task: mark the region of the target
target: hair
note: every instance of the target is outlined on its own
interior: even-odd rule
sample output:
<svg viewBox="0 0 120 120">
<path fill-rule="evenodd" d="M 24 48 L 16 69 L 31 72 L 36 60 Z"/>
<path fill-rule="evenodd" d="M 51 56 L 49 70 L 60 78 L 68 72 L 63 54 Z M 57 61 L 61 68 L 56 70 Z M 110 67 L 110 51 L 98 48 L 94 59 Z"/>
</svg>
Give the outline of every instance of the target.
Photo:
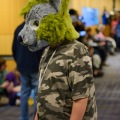
<svg viewBox="0 0 120 120">
<path fill-rule="evenodd" d="M 105 26 L 103 24 L 99 24 L 97 29 L 100 31 L 105 29 Z"/>
<path fill-rule="evenodd" d="M 5 61 L 4 59 L 0 57 L 0 67 L 6 63 L 6 59 Z"/>
<path fill-rule="evenodd" d="M 43 39 L 49 42 L 49 43 L 54 45 L 55 44 L 60 43 L 65 40 L 71 41 L 76 39 L 80 36 L 79 35 L 75 29 L 74 28 L 72 24 L 72 21 L 68 12 L 68 8 L 69 0 L 61 0 L 60 11 L 55 14 L 50 14 L 43 18 L 40 24 L 38 29 L 36 30 L 36 34 L 38 39 Z M 46 3 L 50 3 L 52 1 L 50 0 L 29 0 L 29 1 L 25 7 L 23 9 L 21 13 L 21 15 L 25 15 L 29 12 L 32 7 L 38 4 Z"/>
<path fill-rule="evenodd" d="M 74 9 L 70 9 L 69 12 L 70 15 L 74 15 L 78 16 L 78 14 L 76 10 Z"/>
<path fill-rule="evenodd" d="M 87 28 L 86 31 L 88 33 L 92 31 L 92 29 L 91 28 Z"/>
</svg>

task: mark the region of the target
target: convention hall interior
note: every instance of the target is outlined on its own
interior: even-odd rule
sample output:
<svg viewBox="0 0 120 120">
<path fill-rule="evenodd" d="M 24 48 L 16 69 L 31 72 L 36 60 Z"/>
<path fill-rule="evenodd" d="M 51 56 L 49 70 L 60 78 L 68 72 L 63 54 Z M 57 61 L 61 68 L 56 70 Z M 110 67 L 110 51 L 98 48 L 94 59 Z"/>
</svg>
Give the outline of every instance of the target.
<svg viewBox="0 0 120 120">
<path fill-rule="evenodd" d="M 95 89 L 95 93 L 97 108 L 98 120 L 120 120 L 120 0 L 70 0 L 69 5 L 69 13 L 73 26 L 79 34 L 77 41 L 82 43 L 86 45 L 90 55 L 92 62 L 92 68 L 94 79 Z M 24 20 L 25 16 L 21 16 L 20 13 L 23 7 L 24 7 L 28 0 L 0 0 L 0 19 L 1 23 L 0 35 L 0 120 L 29 120 L 25 119 L 20 119 L 21 114 L 21 107 L 24 112 L 23 115 L 27 110 L 26 117 L 28 113 L 28 119 L 33 120 L 35 116 L 35 108 L 36 101 L 33 99 L 36 98 L 35 91 L 37 87 L 32 86 L 32 81 L 35 85 L 35 80 L 39 81 L 39 67 L 40 57 L 44 51 L 36 52 L 37 56 L 34 56 L 34 52 L 29 51 L 28 47 L 21 44 L 18 41 L 19 34 L 22 29 L 26 23 Z M 23 82 L 27 82 L 24 84 L 30 84 L 32 87 L 28 89 L 23 86 Z M 21 89 L 28 90 L 29 94 L 27 99 L 27 92 L 22 93 Z M 26 99 L 26 107 L 24 110 L 23 105 L 25 104 L 25 100 Z M 26 95 L 26 98 L 21 100 L 21 97 Z M 37 25 L 40 24 L 36 22 L 33 24 Z M 87 120 L 97 120 L 95 119 L 84 119 Z M 24 76 L 26 79 L 23 80 Z M 38 74 L 38 79 L 36 77 Z M 33 0 L 38 1 L 40 0 Z M 28 1 L 34 1 L 30 0 Z M 26 75 L 29 74 L 29 76 Z"/>
</svg>

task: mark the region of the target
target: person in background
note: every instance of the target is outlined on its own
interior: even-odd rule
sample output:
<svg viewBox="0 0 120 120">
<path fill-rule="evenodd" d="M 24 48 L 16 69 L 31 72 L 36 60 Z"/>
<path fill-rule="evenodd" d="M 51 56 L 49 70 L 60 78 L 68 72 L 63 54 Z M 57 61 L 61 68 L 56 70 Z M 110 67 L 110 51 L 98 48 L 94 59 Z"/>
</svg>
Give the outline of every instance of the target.
<svg viewBox="0 0 120 120">
<path fill-rule="evenodd" d="M 106 36 L 104 35 L 105 27 L 103 24 L 99 24 L 97 29 L 96 32 L 96 36 L 95 34 L 94 38 L 96 41 L 105 43 L 106 39 Z"/>
<path fill-rule="evenodd" d="M 86 40 L 86 44 L 87 46 L 89 51 L 92 58 L 93 66 L 93 73 L 94 77 L 102 77 L 103 76 L 102 67 L 102 60 L 100 52 L 100 50 L 99 46 L 101 46 L 100 43 L 96 43 L 94 40 L 94 38 L 92 34 L 92 29 L 90 28 L 89 27 L 86 31 L 86 37 L 85 37 L 87 41 Z"/>
<path fill-rule="evenodd" d="M 116 27 L 116 31 L 117 41 L 117 49 L 120 50 L 120 15 L 119 13 L 118 19 L 118 23 Z"/>
<path fill-rule="evenodd" d="M 4 82 L 5 78 L 7 74 L 6 67 L 6 61 L 2 58 L 0 58 L 0 94 L 2 94 L 4 90 L 5 89 L 1 88 L 1 86 Z"/>
<path fill-rule="evenodd" d="M 113 16 L 111 23 L 111 34 L 114 39 L 116 39 L 116 28 L 118 24 L 118 22 L 116 16 Z"/>
<path fill-rule="evenodd" d="M 30 52 L 28 48 L 28 47 L 21 45 L 18 39 L 18 35 L 20 31 L 21 31 L 24 26 L 25 23 L 24 22 L 16 28 L 14 35 L 12 50 L 14 59 L 16 62 L 18 71 L 20 72 L 21 76 L 20 80 L 21 80 L 21 110 L 20 120 L 29 120 L 28 102 L 29 97 L 32 89 L 33 91 L 34 89 L 35 93 L 34 98 L 35 98 L 37 90 L 38 82 L 38 77 L 39 77 L 38 75 L 39 63 L 41 55 L 43 50 L 42 50 L 35 52 Z M 35 110 L 36 108 L 36 104 L 35 105 Z M 35 103 L 37 102 L 33 102 Z"/>
<path fill-rule="evenodd" d="M 1 87 L 7 91 L 7 96 L 9 99 L 9 105 L 13 106 L 16 105 L 17 96 L 17 92 L 14 91 L 15 87 L 19 86 L 20 84 L 20 75 L 16 70 L 11 72 L 10 72 L 7 74 L 4 82 L 1 86 Z"/>
<path fill-rule="evenodd" d="M 6 92 L 4 90 L 1 86 L 4 82 L 5 78 L 7 74 L 6 67 L 6 61 L 2 58 L 0 56 L 0 106 L 3 105 L 4 105 L 8 104 L 8 100 L 6 96 Z"/>
<path fill-rule="evenodd" d="M 109 19 L 110 15 L 106 8 L 105 7 L 102 15 L 102 21 L 103 25 L 108 25 L 109 23 Z"/>
<path fill-rule="evenodd" d="M 109 54 L 113 55 L 115 53 L 116 45 L 115 40 L 110 37 L 105 35 L 105 26 L 103 24 L 99 24 L 98 28 L 97 29 L 96 35 L 94 37 L 95 41 L 101 44 L 101 47 L 102 45 L 105 49 L 108 55 Z"/>
<path fill-rule="evenodd" d="M 85 24 L 81 21 L 79 19 L 79 15 L 77 11 L 73 9 L 70 9 L 69 12 L 70 16 L 72 20 L 72 23 L 75 29 L 80 35 L 81 36 L 77 39 L 79 42 L 83 42 L 84 41 L 85 31 Z M 82 33 L 82 34 L 81 35 L 81 33 Z"/>
</svg>

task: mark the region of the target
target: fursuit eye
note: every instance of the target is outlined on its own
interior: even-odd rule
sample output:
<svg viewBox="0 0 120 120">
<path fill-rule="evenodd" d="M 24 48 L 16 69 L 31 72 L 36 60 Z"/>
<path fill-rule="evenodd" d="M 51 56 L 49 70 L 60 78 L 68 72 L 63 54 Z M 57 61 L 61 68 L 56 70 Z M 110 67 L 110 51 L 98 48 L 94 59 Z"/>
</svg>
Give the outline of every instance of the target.
<svg viewBox="0 0 120 120">
<path fill-rule="evenodd" d="M 29 22 L 29 26 L 34 30 L 37 30 L 39 26 L 39 22 L 40 24 L 39 20 L 32 20 Z"/>
<path fill-rule="evenodd" d="M 35 21 L 34 21 L 33 25 L 34 27 L 38 27 L 39 25 L 39 21 L 37 20 Z"/>
</svg>

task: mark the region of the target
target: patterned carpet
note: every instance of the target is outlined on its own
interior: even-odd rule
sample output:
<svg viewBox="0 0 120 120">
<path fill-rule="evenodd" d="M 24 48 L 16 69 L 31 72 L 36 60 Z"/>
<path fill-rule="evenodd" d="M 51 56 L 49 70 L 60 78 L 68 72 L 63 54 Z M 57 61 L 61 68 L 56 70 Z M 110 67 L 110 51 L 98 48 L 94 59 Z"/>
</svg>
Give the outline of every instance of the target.
<svg viewBox="0 0 120 120">
<path fill-rule="evenodd" d="M 104 67 L 105 74 L 104 77 L 95 79 L 96 92 L 96 96 L 98 109 L 98 120 L 120 120 L 120 53 L 118 53 L 114 56 L 110 56 L 107 61 L 107 65 L 108 64 L 110 65 L 106 67 Z M 0 107 L 0 120 L 19 120 L 20 108 L 18 107 Z M 33 110 L 34 109 L 30 108 L 30 120 L 33 120 Z"/>
<path fill-rule="evenodd" d="M 96 94 L 98 109 L 98 113 L 99 119 L 97 120 L 120 120 L 120 53 L 114 56 L 110 56 L 107 62 L 108 66 L 104 68 L 105 74 L 106 75 L 102 78 L 95 79 L 96 90 Z"/>
</svg>

